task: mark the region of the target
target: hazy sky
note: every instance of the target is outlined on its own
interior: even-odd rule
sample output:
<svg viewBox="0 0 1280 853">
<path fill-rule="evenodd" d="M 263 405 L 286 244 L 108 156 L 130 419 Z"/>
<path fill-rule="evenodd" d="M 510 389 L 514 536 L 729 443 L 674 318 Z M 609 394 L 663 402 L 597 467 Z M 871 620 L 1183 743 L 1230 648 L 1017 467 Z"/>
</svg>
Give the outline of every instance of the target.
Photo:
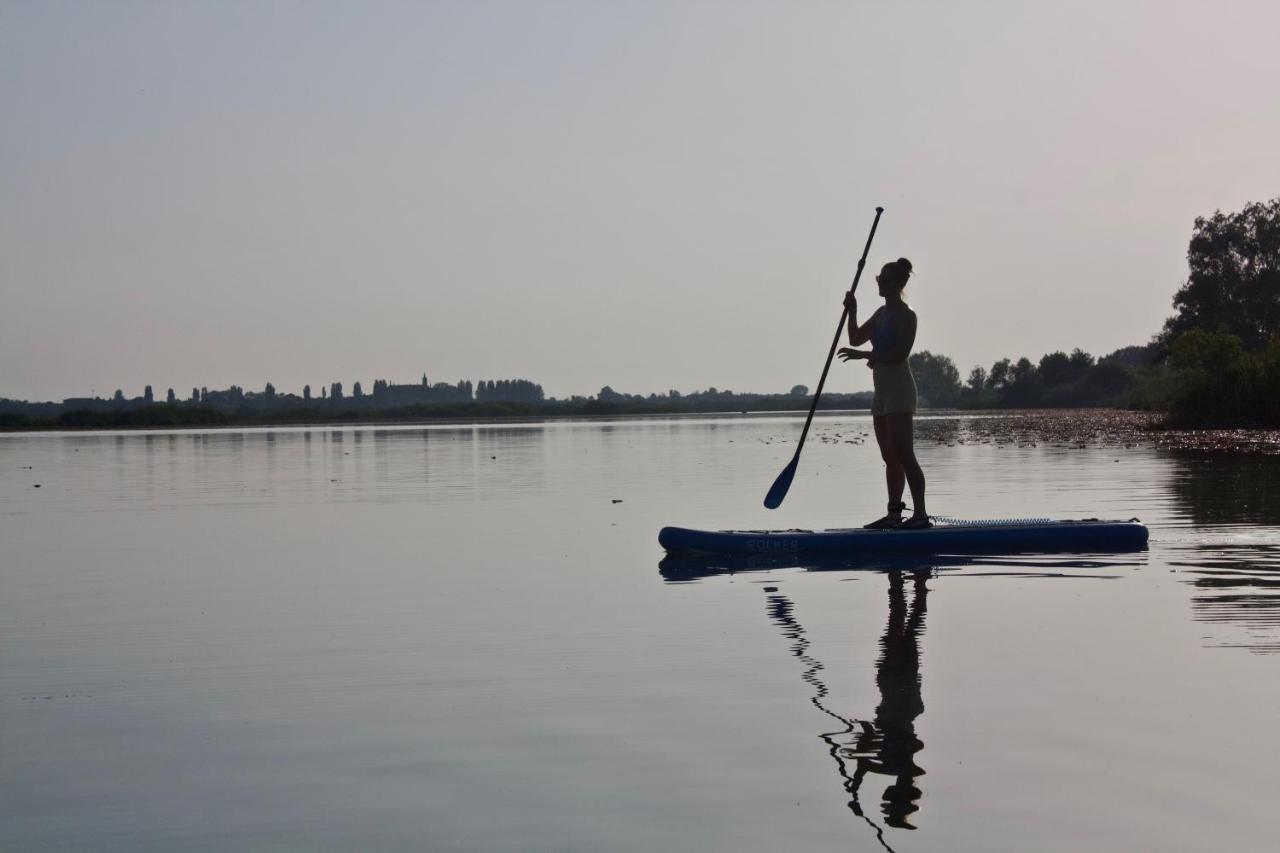
<svg viewBox="0 0 1280 853">
<path fill-rule="evenodd" d="M 554 395 L 706 388 L 769 391 L 815 383 L 876 204 L 887 208 L 870 263 L 909 256 L 918 270 L 907 295 L 922 317 L 917 347 L 950 355 L 960 367 L 1081 346 L 1096 353 L 1147 340 L 1170 312 L 1194 218 L 1280 195 L 1280 3 L 1267 2 L 935 3 L 881 2 L 451 2 L 0 2 L 0 396 L 41 399 L 124 390 L 275 385 L 283 391 L 330 383 L 530 377 Z M 865 366 L 838 366 L 831 390 L 870 388 Z M 878 303 L 869 275 L 860 289 L 867 311 Z"/>
</svg>

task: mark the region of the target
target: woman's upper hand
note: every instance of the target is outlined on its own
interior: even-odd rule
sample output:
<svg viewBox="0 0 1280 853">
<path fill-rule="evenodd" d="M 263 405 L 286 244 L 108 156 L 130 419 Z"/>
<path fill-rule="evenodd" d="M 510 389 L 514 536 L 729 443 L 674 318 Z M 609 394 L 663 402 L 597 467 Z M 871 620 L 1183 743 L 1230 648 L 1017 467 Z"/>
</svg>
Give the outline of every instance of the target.
<svg viewBox="0 0 1280 853">
<path fill-rule="evenodd" d="M 845 293 L 843 301 L 844 307 L 852 314 L 856 315 L 857 303 L 855 293 L 851 290 Z"/>
</svg>

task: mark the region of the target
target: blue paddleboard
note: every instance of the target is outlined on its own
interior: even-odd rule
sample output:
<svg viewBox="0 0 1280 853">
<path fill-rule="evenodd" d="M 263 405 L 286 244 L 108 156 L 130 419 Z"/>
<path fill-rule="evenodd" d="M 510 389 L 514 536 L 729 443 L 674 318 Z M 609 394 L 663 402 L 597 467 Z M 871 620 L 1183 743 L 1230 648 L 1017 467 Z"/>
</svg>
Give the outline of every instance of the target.
<svg viewBox="0 0 1280 853">
<path fill-rule="evenodd" d="M 659 544 L 669 552 L 678 554 L 747 555 L 816 554 L 854 556 L 871 553 L 959 554 L 1027 552 L 1109 552 L 1138 550 L 1146 547 L 1149 530 L 1136 519 L 1126 521 L 1029 519 L 1004 521 L 947 521 L 923 530 L 870 530 L 864 529 L 708 531 L 666 526 L 659 533 Z"/>
</svg>

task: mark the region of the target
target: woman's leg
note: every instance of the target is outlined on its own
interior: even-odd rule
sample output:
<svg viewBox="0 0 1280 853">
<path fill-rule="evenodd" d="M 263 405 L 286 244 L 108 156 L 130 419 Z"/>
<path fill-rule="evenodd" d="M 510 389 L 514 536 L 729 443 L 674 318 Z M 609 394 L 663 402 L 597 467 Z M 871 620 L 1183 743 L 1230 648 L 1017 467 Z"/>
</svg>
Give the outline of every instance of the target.
<svg viewBox="0 0 1280 853">
<path fill-rule="evenodd" d="M 927 518 L 925 499 L 925 476 L 914 454 L 913 437 L 913 413 L 893 413 L 883 416 L 886 423 L 885 430 L 900 470 L 904 475 L 913 500 L 913 518 Z"/>
<path fill-rule="evenodd" d="M 906 481 L 904 471 L 896 452 L 890 427 L 888 421 L 890 416 L 884 415 L 875 415 L 872 420 L 877 441 L 885 467 L 885 471 L 888 499 L 891 504 L 901 503 Z"/>
</svg>

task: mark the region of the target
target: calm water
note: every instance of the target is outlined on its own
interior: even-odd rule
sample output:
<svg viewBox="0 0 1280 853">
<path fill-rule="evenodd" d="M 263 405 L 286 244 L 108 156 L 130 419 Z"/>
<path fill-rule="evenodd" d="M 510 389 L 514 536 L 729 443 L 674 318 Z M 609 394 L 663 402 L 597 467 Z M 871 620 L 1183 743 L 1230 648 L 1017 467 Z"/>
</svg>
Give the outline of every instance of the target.
<svg viewBox="0 0 1280 853">
<path fill-rule="evenodd" d="M 0 850 L 192 850 L 759 851 L 1272 850 L 1280 825 L 1280 551 L 1280 469 L 1269 458 L 1181 456 L 1148 448 L 1003 447 L 967 440 L 963 419 L 922 424 L 932 512 L 958 516 L 1140 517 L 1152 526 L 1151 550 L 1136 555 L 990 559 L 969 564 L 717 569 L 709 565 L 664 564 L 655 537 L 659 526 L 841 526 L 879 516 L 885 499 L 867 417 L 847 415 L 821 420 L 784 508 L 770 514 L 759 504 L 799 433 L 798 419 L 754 417 L 473 426 L 0 436 Z"/>
</svg>

